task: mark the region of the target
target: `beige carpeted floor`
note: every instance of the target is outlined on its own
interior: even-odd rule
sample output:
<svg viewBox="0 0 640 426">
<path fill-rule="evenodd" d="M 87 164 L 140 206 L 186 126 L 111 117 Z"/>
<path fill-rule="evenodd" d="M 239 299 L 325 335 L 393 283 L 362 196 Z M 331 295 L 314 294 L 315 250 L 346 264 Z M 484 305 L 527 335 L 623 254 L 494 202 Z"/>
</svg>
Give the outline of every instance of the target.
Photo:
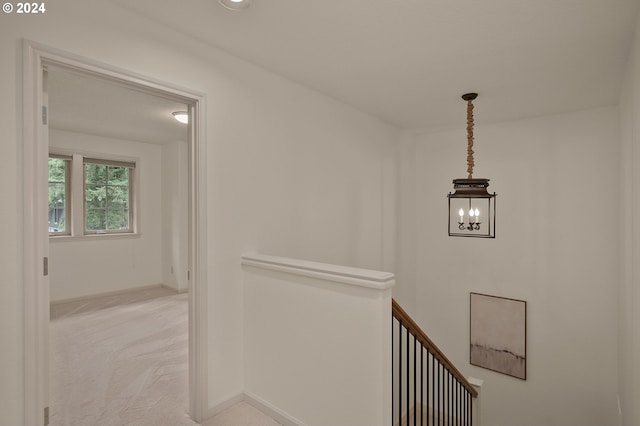
<svg viewBox="0 0 640 426">
<path fill-rule="evenodd" d="M 51 390 L 50 409 L 52 426 L 191 426 L 198 425 L 186 415 L 188 404 L 188 321 L 187 294 L 176 294 L 162 287 L 134 292 L 52 305 L 51 310 Z M 203 426 L 274 426 L 279 424 L 246 403 L 241 402 L 203 423 Z"/>
</svg>

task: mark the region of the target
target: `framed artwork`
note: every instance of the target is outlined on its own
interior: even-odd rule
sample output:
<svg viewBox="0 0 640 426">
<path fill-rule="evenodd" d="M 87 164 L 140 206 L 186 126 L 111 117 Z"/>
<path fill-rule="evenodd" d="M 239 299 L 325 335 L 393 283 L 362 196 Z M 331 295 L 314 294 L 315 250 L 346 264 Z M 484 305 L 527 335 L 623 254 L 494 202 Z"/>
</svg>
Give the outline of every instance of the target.
<svg viewBox="0 0 640 426">
<path fill-rule="evenodd" d="M 505 298 L 475 293 L 470 293 L 470 364 L 515 377 L 526 381 L 526 301 Z"/>
</svg>

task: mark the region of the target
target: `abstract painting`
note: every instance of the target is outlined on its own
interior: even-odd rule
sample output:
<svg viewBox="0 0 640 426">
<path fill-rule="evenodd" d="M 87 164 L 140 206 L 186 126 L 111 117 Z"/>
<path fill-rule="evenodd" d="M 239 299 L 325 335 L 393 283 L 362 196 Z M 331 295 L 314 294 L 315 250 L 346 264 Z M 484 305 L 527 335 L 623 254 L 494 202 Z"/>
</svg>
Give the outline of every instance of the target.
<svg viewBox="0 0 640 426">
<path fill-rule="evenodd" d="M 475 293 L 470 293 L 470 363 L 474 365 L 522 379 L 526 381 L 526 301 L 517 300 Z"/>
</svg>

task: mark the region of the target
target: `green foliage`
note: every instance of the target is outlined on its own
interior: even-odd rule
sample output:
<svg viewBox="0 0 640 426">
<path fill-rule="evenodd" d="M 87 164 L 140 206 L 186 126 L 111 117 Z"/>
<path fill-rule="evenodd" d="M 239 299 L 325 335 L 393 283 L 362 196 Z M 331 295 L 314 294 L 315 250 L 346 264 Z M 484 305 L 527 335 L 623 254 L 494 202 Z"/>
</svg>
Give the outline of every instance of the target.
<svg viewBox="0 0 640 426">
<path fill-rule="evenodd" d="M 48 202 L 49 208 L 49 226 L 50 232 L 64 232 L 65 228 L 66 192 L 66 170 L 69 162 L 62 159 L 50 158 L 48 160 L 49 186 Z"/>
<path fill-rule="evenodd" d="M 95 164 L 85 164 L 85 225 L 87 230 L 95 231 L 104 230 L 124 230 L 129 229 L 129 189 L 130 169 L 126 167 L 120 167 Z"/>
<path fill-rule="evenodd" d="M 130 168 L 88 163 L 84 165 L 85 171 L 85 228 L 90 231 L 113 231 L 129 229 L 129 197 Z M 50 232 L 65 232 L 65 213 L 67 209 L 67 171 L 70 165 L 68 160 L 53 158 L 49 158 L 48 164 L 49 182 L 49 226 Z"/>
</svg>

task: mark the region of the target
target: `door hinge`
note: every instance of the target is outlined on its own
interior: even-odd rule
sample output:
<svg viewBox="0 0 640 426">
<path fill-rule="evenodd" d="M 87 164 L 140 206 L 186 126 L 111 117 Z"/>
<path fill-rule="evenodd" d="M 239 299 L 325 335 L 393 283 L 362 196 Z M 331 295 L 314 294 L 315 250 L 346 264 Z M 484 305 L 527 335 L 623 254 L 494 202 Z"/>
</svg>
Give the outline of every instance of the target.
<svg viewBox="0 0 640 426">
<path fill-rule="evenodd" d="M 49 259 L 48 257 L 44 257 L 43 260 L 43 274 L 44 276 L 48 276 L 49 272 Z"/>
<path fill-rule="evenodd" d="M 44 410 L 44 426 L 45 426 L 49 425 L 50 421 L 49 414 L 49 407 L 45 407 Z"/>
<path fill-rule="evenodd" d="M 42 123 L 43 125 L 47 125 L 48 123 L 48 111 L 47 106 L 42 106 Z"/>
</svg>

